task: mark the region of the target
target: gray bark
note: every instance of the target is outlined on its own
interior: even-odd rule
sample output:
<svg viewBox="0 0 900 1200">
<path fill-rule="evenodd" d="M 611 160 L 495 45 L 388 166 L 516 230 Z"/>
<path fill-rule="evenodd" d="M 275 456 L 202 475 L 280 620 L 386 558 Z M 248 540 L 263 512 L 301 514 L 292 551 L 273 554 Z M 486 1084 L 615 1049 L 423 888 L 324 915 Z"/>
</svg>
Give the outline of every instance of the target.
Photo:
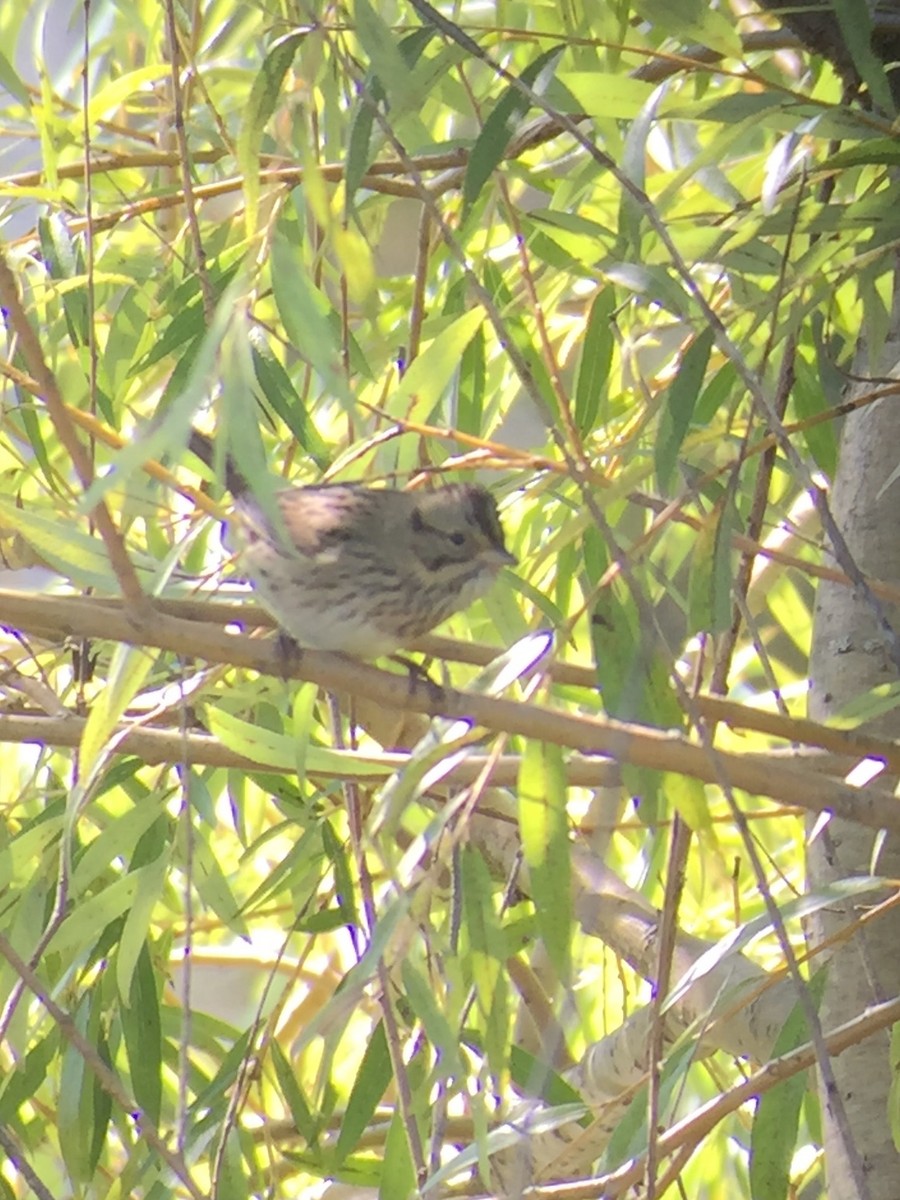
<svg viewBox="0 0 900 1200">
<path fill-rule="evenodd" d="M 900 462 L 900 407 L 892 397 L 850 415 L 843 430 L 839 466 L 830 500 L 831 509 L 863 574 L 893 582 L 900 580 L 900 536 L 897 517 L 900 479 L 885 486 Z M 869 605 L 850 588 L 822 582 L 817 595 L 811 663 L 810 716 L 823 721 L 835 716 L 847 701 L 877 685 L 896 681 L 897 671 L 891 660 L 889 640 Z M 832 1061 L 836 1084 L 872 1200 L 896 1200 L 900 1175 L 900 1158 L 891 1139 L 887 1108 L 890 1080 L 888 1031 L 876 1035 Z M 862 1012 L 867 1005 L 900 994 L 900 913 L 895 909 L 854 934 L 832 953 L 821 1017 L 825 1031 Z M 839 879 L 871 872 L 877 835 L 853 824 L 833 819 L 807 849 L 808 886 L 813 890 Z M 829 1200 L 860 1200 L 851 1172 L 851 1155 L 837 1128 L 832 1098 L 823 1095 Z M 822 909 L 809 923 L 812 940 L 819 944 L 859 918 L 862 908 L 857 901 Z M 900 876 L 900 839 L 889 837 L 878 853 L 873 872 L 886 877 Z M 866 728 L 883 736 L 900 735 L 900 714 L 897 709 L 871 722 Z M 900 359 L 900 335 L 884 349 L 878 374 L 889 374 Z M 899 613 L 888 610 L 886 616 L 895 630 L 900 628 Z"/>
</svg>

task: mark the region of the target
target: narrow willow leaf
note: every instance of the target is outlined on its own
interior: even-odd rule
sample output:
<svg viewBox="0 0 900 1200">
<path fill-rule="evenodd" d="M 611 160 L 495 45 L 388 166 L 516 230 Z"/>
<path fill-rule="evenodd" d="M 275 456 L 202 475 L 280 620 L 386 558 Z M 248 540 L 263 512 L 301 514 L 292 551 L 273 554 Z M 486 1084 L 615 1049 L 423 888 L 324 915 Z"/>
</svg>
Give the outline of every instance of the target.
<svg viewBox="0 0 900 1200">
<path fill-rule="evenodd" d="M 487 372 L 486 363 L 486 340 L 483 328 L 478 328 L 463 352 L 460 364 L 457 388 L 455 425 L 462 432 L 478 436 L 482 429 Z"/>
<path fill-rule="evenodd" d="M 437 334 L 409 367 L 398 386 L 391 394 L 391 409 L 405 412 L 410 400 L 430 414 L 458 369 L 462 355 L 476 332 L 484 324 L 485 314 L 479 306 L 456 319 Z"/>
<path fill-rule="evenodd" d="M 72 870 L 71 885 L 74 894 L 83 894 L 116 859 L 129 858 L 142 837 L 160 818 L 160 808 L 163 796 L 155 791 L 145 796 L 130 810 L 117 817 L 91 842 L 79 856 Z"/>
<path fill-rule="evenodd" d="M 138 961 L 146 946 L 146 939 L 154 909 L 161 897 L 164 889 L 171 857 L 171 844 L 168 844 L 156 860 L 138 869 L 139 885 L 123 926 L 116 958 L 116 979 L 120 995 L 125 998 L 130 995 L 132 977 Z"/>
<path fill-rule="evenodd" d="M 830 5 L 837 17 L 845 46 L 861 79 L 865 82 L 877 107 L 888 113 L 895 112 L 896 108 L 890 90 L 883 65 L 876 56 L 872 47 L 872 23 L 869 9 L 866 4 L 860 5 L 854 0 L 830 0 Z"/>
<path fill-rule="evenodd" d="M 567 784 L 562 748 L 531 740 L 526 744 L 518 780 L 519 823 L 525 860 L 528 866 L 537 921 L 549 959 L 553 963 L 561 982 L 569 981 L 571 968 L 571 935 L 572 913 L 570 844 L 566 804 Z"/>
<path fill-rule="evenodd" d="M 692 423 L 694 411 L 700 396 L 714 339 L 712 329 L 704 329 L 692 342 L 683 355 L 676 377 L 666 390 L 663 409 L 656 438 L 655 465 L 658 488 L 662 494 L 669 495 L 673 476 L 683 441 Z"/>
<path fill-rule="evenodd" d="M 249 1200 L 250 1193 L 247 1176 L 247 1164 L 241 1146 L 239 1132 L 231 1125 L 226 1136 L 224 1156 L 217 1160 L 220 1166 L 211 1200 Z"/>
<path fill-rule="evenodd" d="M 282 1097 L 290 1112 L 297 1130 L 307 1143 L 307 1148 L 313 1148 L 317 1145 L 319 1133 L 318 1127 L 304 1095 L 298 1083 L 294 1070 L 283 1051 L 277 1039 L 272 1039 L 268 1045 Z M 343 1133 L 343 1122 L 340 1129 Z"/>
<path fill-rule="evenodd" d="M 115 77 L 112 81 L 93 92 L 85 119 L 88 125 L 94 126 L 104 119 L 118 112 L 132 96 L 169 77 L 171 68 L 164 62 L 158 62 Z"/>
<path fill-rule="evenodd" d="M 262 766 L 290 770 L 297 766 L 296 753 L 291 734 L 271 730 L 249 721 L 244 721 L 222 708 L 210 706 L 204 710 L 206 722 L 211 732 L 229 749 Z M 394 754 L 366 755 L 348 751 L 338 751 L 310 745 L 305 756 L 305 771 L 351 778 L 384 778 L 405 764 L 407 756 Z"/>
<path fill-rule="evenodd" d="M 591 434 L 598 423 L 603 423 L 600 418 L 601 406 L 606 397 L 614 347 L 612 319 L 616 301 L 614 288 L 608 287 L 600 289 L 592 302 L 582 340 L 575 385 L 575 420 L 580 433 L 584 436 Z"/>
<path fill-rule="evenodd" d="M 94 1131 L 93 1093 L 90 1074 L 81 1053 L 70 1043 L 66 1043 L 62 1057 L 56 1115 L 56 1123 L 59 1146 L 67 1171 L 75 1183 L 87 1183 L 91 1178 L 90 1160 Z M 90 994 L 83 996 L 76 1012 L 72 1014 L 75 1027 L 81 1035 L 87 1038 Z"/>
<path fill-rule="evenodd" d="M 900 163 L 900 147 L 894 138 L 870 138 L 862 140 L 859 144 L 842 149 L 835 153 L 824 158 L 821 163 L 821 168 L 826 171 L 837 170 L 847 167 L 870 165 L 880 165 L 893 166 Z M 846 217 L 842 210 L 842 216 Z"/>
<path fill-rule="evenodd" d="M 77 585 L 96 589 L 107 594 L 118 590 L 102 540 L 84 533 L 72 521 L 62 522 L 58 516 L 19 507 L 5 497 L 0 496 L 0 521 L 5 529 L 15 529 L 47 564 Z M 144 564 L 139 562 L 136 566 L 140 569 Z"/>
<path fill-rule="evenodd" d="M 302 450 L 309 455 L 318 467 L 323 469 L 331 462 L 331 453 L 285 369 L 255 328 L 249 329 L 254 373 L 262 395 L 297 440 Z"/>
<path fill-rule="evenodd" d="M 564 71 L 558 73 L 558 80 L 571 92 L 587 115 L 604 119 L 635 119 L 654 90 L 653 85 L 634 79 L 622 74 L 606 74 L 595 71 Z"/>
<path fill-rule="evenodd" d="M 342 1163 L 358 1144 L 370 1122 L 391 1080 L 392 1071 L 389 1051 L 383 1023 L 378 1023 L 366 1048 L 350 1093 L 335 1147 L 335 1156 L 338 1164 Z"/>
<path fill-rule="evenodd" d="M 395 1107 L 385 1143 L 382 1171 L 378 1194 L 379 1200 L 410 1200 L 417 1195 L 416 1176 L 402 1110 L 399 1105 Z"/>
<path fill-rule="evenodd" d="M 888 1100 L 888 1116 L 892 1139 L 896 1150 L 900 1153 L 900 1022 L 893 1024 L 891 1029 L 889 1050 L 891 1077 Z"/>
<path fill-rule="evenodd" d="M 321 833 L 323 846 L 334 873 L 334 891 L 344 922 L 349 925 L 356 923 L 358 918 L 354 880 L 349 861 L 347 848 L 344 842 L 335 832 L 330 822 L 326 820 L 321 824 Z"/>
<path fill-rule="evenodd" d="M 470 970 L 475 990 L 477 1008 L 484 1031 L 484 1049 L 495 1077 L 502 1078 L 506 1074 L 510 1034 L 510 1019 L 508 985 L 505 963 L 507 951 L 506 942 L 494 908 L 493 885 L 484 861 L 476 851 L 466 847 L 462 856 L 461 871 L 465 925 L 471 951 L 465 965 Z"/>
<path fill-rule="evenodd" d="M 690 829 L 696 832 L 710 830 L 712 826 L 709 804 L 704 784 L 700 781 L 675 772 L 664 772 L 659 779 L 659 787 L 668 804 L 674 807 Z"/>
<path fill-rule="evenodd" d="M 695 40 L 718 51 L 726 56 L 740 58 L 742 51 L 740 37 L 733 21 L 710 6 L 706 0 L 634 0 L 634 9 L 656 29 L 663 30 L 683 44 L 686 40 Z"/>
<path fill-rule="evenodd" d="M 837 452 L 838 446 L 834 420 L 830 420 L 813 424 L 811 419 L 821 414 L 829 407 L 828 382 L 836 383 L 840 375 L 829 359 L 827 349 L 817 341 L 817 359 L 815 368 L 799 356 L 795 365 L 795 380 L 792 392 L 792 400 L 798 419 L 811 422 L 801 433 L 816 464 L 823 473 L 833 479 L 837 464 Z M 893 481 L 887 480 L 885 488 Z"/>
<path fill-rule="evenodd" d="M 749 1165 L 750 1194 L 753 1200 L 786 1200 L 789 1193 L 791 1164 L 796 1147 L 801 1108 L 809 1083 L 806 1073 L 802 1072 L 780 1082 L 760 1096 L 751 1131 Z M 810 1036 L 806 1015 L 798 1000 L 775 1041 L 772 1053 L 773 1058 L 781 1057 L 808 1041 Z M 807 986 L 814 1007 L 818 1010 L 825 984 L 826 971 L 822 970 L 812 977 Z"/>
<path fill-rule="evenodd" d="M 728 959 L 730 955 L 743 951 L 752 942 L 772 929 L 772 923 L 768 914 L 764 913 L 732 931 L 703 953 L 682 976 L 664 1001 L 663 1012 L 679 1003 L 693 984 Z M 807 917 L 820 909 L 884 887 L 886 881 L 874 875 L 848 878 L 815 890 L 780 906 L 781 920 L 786 923 Z"/>
<path fill-rule="evenodd" d="M 120 1015 L 133 1092 L 142 1113 L 155 1125 L 159 1124 L 162 1099 L 162 1046 L 159 990 L 149 947 L 146 941 L 141 948 L 131 979 L 130 990 L 127 996 L 121 996 Z"/>
<path fill-rule="evenodd" d="M 96 478 L 81 501 L 80 508 L 87 512 L 113 487 L 127 482 L 129 476 L 150 459 L 160 459 L 175 450 L 181 450 L 186 444 L 194 415 L 208 395 L 212 381 L 218 379 L 219 354 L 224 340 L 232 333 L 235 314 L 243 310 L 238 300 L 243 290 L 243 278 L 238 275 L 226 288 L 218 304 L 210 327 L 200 341 L 181 389 L 170 401 L 162 419 L 144 431 L 117 454 L 109 472 Z"/>
<path fill-rule="evenodd" d="M 450 1159 L 428 1178 L 425 1192 L 432 1195 L 437 1187 L 451 1180 L 465 1170 L 481 1165 L 484 1174 L 491 1175 L 483 1168 L 488 1157 L 506 1150 L 521 1150 L 523 1139 L 522 1127 L 514 1121 L 499 1125 L 478 1140 L 478 1144 L 468 1146 Z M 581 1119 L 586 1111 L 583 1102 L 542 1109 L 528 1118 L 528 1134 L 532 1137 L 546 1136 L 555 1130 Z"/>
<path fill-rule="evenodd" d="M 415 77 L 401 51 L 393 30 L 379 13 L 365 0 L 355 0 L 356 33 L 369 59 L 371 66 L 393 107 L 401 111 L 414 112 L 420 105 L 423 98 L 420 94 Z"/>
<path fill-rule="evenodd" d="M 618 262 L 604 267 L 603 272 L 607 278 L 621 287 L 658 303 L 677 316 L 686 317 L 690 308 L 690 300 L 679 279 L 665 267 L 640 263 Z"/>
<path fill-rule="evenodd" d="M 688 595 L 688 623 L 690 632 L 717 633 L 729 628 L 731 620 L 731 598 L 732 580 L 731 557 L 731 538 L 734 522 L 734 509 L 729 497 L 724 495 L 705 520 L 696 539 L 691 562 Z"/>
<path fill-rule="evenodd" d="M 47 1078 L 51 1063 L 57 1066 L 61 1043 L 61 1034 L 55 1026 L 48 1034 L 30 1048 L 24 1058 L 17 1063 L 15 1070 L 9 1070 L 0 1084 L 0 1119 L 5 1123 L 13 1122 L 21 1105 L 32 1101 Z"/>
<path fill-rule="evenodd" d="M 637 1158 L 646 1152 L 648 1141 L 647 1119 L 648 1109 L 647 1087 L 642 1087 L 632 1100 L 611 1137 L 601 1162 L 602 1171 L 613 1171 L 629 1160 Z M 674 1049 L 664 1062 L 660 1078 L 658 1105 L 660 1114 L 670 1113 L 672 1104 L 684 1090 L 686 1074 L 694 1063 L 696 1055 L 696 1042 L 684 1041 Z"/>
<path fill-rule="evenodd" d="M 77 901 L 51 939 L 47 951 L 57 953 L 65 957 L 74 956 L 94 946 L 102 933 L 110 923 L 123 915 L 133 903 L 140 884 L 140 871 L 135 871 L 114 881 L 96 895 Z"/>
<path fill-rule="evenodd" d="M 31 99 L 27 88 L 5 54 L 0 51 L 0 86 L 8 92 L 27 108 L 31 107 Z"/>
<path fill-rule="evenodd" d="M 101 1154 L 105 1146 L 112 1109 L 112 1098 L 102 1086 L 99 1079 L 90 1069 L 85 1077 L 85 1088 L 89 1087 L 91 1091 L 91 1104 L 93 1115 L 93 1127 L 87 1162 L 90 1179 L 94 1179 Z M 92 989 L 87 1032 L 88 1039 L 95 1049 L 99 1059 L 108 1069 L 112 1068 L 111 1057 L 106 1028 L 108 1016 L 104 999 L 104 990 L 100 985 Z"/>
<path fill-rule="evenodd" d="M 62 214 L 52 214 L 38 221 L 38 228 L 45 262 L 53 278 L 59 281 L 77 281 L 77 287 L 60 287 L 59 292 L 62 302 L 69 338 L 74 347 L 86 346 L 90 336 L 84 260 L 80 245 L 74 244 Z"/>
<path fill-rule="evenodd" d="M 120 643 L 114 649 L 106 684 L 93 703 L 83 730 L 80 746 L 82 775 L 88 776 L 92 773 L 123 715 L 145 683 L 158 658 L 158 653 Z"/>
<path fill-rule="evenodd" d="M 229 883 L 219 864 L 209 840 L 215 836 L 214 831 L 205 826 L 200 826 L 195 833 L 192 851 L 193 874 L 192 881 L 205 905 L 213 912 L 235 933 L 243 937 L 248 937 L 247 928 Z"/>
<path fill-rule="evenodd" d="M 318 686 L 308 683 L 302 683 L 298 687 L 293 699 L 291 725 L 295 756 L 295 767 L 298 782 L 302 783 L 306 776 L 306 767 L 318 695 Z"/>
<path fill-rule="evenodd" d="M 404 959 L 401 965 L 402 978 L 407 997 L 429 1040 L 440 1056 L 440 1073 L 444 1076 L 463 1077 L 464 1071 L 459 1051 L 459 1037 L 437 1005 L 433 989 L 408 959 Z"/>
<path fill-rule="evenodd" d="M 62 817 L 57 818 L 47 814 L 46 818 L 39 821 L 9 840 L 0 845 L 0 893 L 11 887 L 17 892 L 34 876 L 35 864 L 40 863 L 47 849 L 62 835 L 65 823 Z"/>
<path fill-rule="evenodd" d="M 259 184 L 259 151 L 265 126 L 275 110 L 284 78 L 294 59 L 297 49 L 306 36 L 305 32 L 295 32 L 282 37 L 270 47 L 254 80 L 243 112 L 243 116 L 235 147 L 238 165 L 243 179 L 247 231 L 250 238 L 256 234 L 258 216 Z"/>
<path fill-rule="evenodd" d="M 463 186 L 464 211 L 469 211 L 492 173 L 502 160 L 509 142 L 521 119 L 530 108 L 530 100 L 511 84 L 492 108 L 470 153 Z M 539 93 L 545 90 L 547 78 L 551 77 L 565 46 L 561 45 L 552 48 L 539 56 L 521 72 L 521 81 Z"/>
<path fill-rule="evenodd" d="M 287 335 L 294 348 L 303 356 L 320 376 L 327 391 L 348 407 L 353 402 L 341 369 L 340 346 L 327 316 L 327 304 L 322 294 L 312 284 L 298 245 L 285 226 L 290 218 L 282 217 L 272 240 L 270 262 L 274 298 Z"/>
</svg>

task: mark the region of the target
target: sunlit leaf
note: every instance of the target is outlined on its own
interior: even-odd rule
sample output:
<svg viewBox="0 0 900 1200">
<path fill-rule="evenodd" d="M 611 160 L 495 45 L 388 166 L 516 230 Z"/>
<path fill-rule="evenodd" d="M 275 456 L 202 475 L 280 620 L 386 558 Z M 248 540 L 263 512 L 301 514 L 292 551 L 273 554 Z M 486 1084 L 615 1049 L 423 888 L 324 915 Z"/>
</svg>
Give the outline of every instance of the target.
<svg viewBox="0 0 900 1200">
<path fill-rule="evenodd" d="M 259 170 L 258 155 L 264 129 L 275 110 L 284 78 L 293 61 L 298 48 L 307 34 L 301 32 L 289 34 L 277 40 L 269 50 L 254 80 L 242 118 L 241 128 L 236 143 L 237 160 L 243 177 L 247 227 L 251 235 L 255 232 L 257 224 L 259 192 Z"/>
<path fill-rule="evenodd" d="M 785 1200 L 789 1193 L 791 1164 L 796 1147 L 801 1105 L 809 1084 L 808 1077 L 802 1072 L 780 1082 L 760 1096 L 752 1127 L 749 1163 L 749 1176 L 752 1200 Z M 776 1059 L 810 1040 L 809 1022 L 803 1005 L 798 1000 L 779 1033 L 772 1051 Z M 827 975 L 820 970 L 807 984 L 809 1002 L 815 1009 L 819 1007 Z"/>
<path fill-rule="evenodd" d="M 530 872 L 537 922 L 548 955 L 562 981 L 568 981 L 571 967 L 570 946 L 572 922 L 571 873 L 568 820 L 566 807 L 567 783 L 564 764 L 560 747 L 529 740 L 523 755 L 518 787 L 519 799 L 519 825 L 525 859 Z"/>
<path fill-rule="evenodd" d="M 356 1147 L 383 1096 L 391 1078 L 391 1062 L 383 1024 L 378 1022 L 367 1045 L 348 1099 L 335 1149 L 336 1161 L 340 1164 Z"/>
</svg>

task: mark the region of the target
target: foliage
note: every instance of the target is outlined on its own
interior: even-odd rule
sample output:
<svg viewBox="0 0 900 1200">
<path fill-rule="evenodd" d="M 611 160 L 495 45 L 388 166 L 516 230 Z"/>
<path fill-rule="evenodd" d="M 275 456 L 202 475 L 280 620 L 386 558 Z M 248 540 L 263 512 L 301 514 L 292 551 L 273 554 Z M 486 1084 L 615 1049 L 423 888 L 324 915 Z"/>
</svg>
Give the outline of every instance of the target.
<svg viewBox="0 0 900 1200">
<path fill-rule="evenodd" d="M 24 697 L 0 719 L 0 935 L 2 1185 L 6 1195 L 309 1195 L 328 1178 L 398 1197 L 468 1179 L 473 1190 L 505 1188 L 545 1130 L 571 1142 L 599 1120 L 590 1087 L 564 1070 L 647 1002 L 652 979 L 660 1004 L 680 975 L 645 934 L 661 908 L 677 944 L 688 930 L 730 967 L 751 920 L 758 982 L 784 957 L 769 910 L 801 889 L 797 804 L 832 793 L 768 752 L 769 736 L 852 751 L 852 740 L 800 725 L 817 559 L 809 482 L 833 471 L 842 375 L 864 311 L 874 351 L 888 324 L 890 249 L 897 236 L 896 145 L 888 118 L 843 100 L 831 69 L 752 45 L 763 16 L 735 28 L 725 13 L 699 2 L 673 26 L 669 4 L 458 6 L 442 16 L 420 1 L 321 8 L 139 3 L 72 9 L 1 6 L 5 255 L 15 281 L 0 286 L 8 326 L 0 448 L 0 546 L 10 568 L 30 568 L 27 612 L 0 594 L 8 688 Z M 260 626 L 217 539 L 217 483 L 185 450 L 192 422 L 212 430 L 245 474 L 425 486 L 442 474 L 490 484 L 521 567 L 448 629 L 430 675 L 474 695 L 470 702 L 405 675 L 305 657 L 278 676 L 268 644 L 223 628 Z M 649 1129 L 670 1128 L 705 1101 L 721 1103 L 720 1119 L 691 1162 L 676 1138 L 656 1166 L 662 1191 L 677 1178 L 690 1196 L 745 1193 L 750 1116 L 731 1054 L 699 1059 L 713 1001 L 692 1015 L 674 990 L 675 1029 L 655 1010 L 648 1045 L 664 1059 L 650 1123 L 645 1090 L 598 1144 L 545 1171 L 549 1181 L 645 1166 Z M 587 917 L 585 860 L 617 877 L 645 924 L 643 941 Z M 799 1183 L 817 1131 L 794 1090 L 788 1102 L 796 1137 L 754 1175 Z M 673 57 L 690 37 L 724 56 L 721 63 Z M 15 310 L 16 289 L 51 376 L 44 375 Z M 627 1104 L 647 1061 L 602 1100 Z M 678 895 L 677 828 L 693 829 Z M 70 17 L 78 38 L 61 66 L 54 55 Z M 69 429 L 91 450 L 87 477 L 74 460 Z M 142 617 L 137 588 L 169 605 Z M 41 73 L 15 72 L 34 42 Z M 357 693 L 328 704 L 318 682 Z M 98 597 L 62 605 L 55 591 Z M 711 737 L 732 759 L 709 757 Z"/>
</svg>

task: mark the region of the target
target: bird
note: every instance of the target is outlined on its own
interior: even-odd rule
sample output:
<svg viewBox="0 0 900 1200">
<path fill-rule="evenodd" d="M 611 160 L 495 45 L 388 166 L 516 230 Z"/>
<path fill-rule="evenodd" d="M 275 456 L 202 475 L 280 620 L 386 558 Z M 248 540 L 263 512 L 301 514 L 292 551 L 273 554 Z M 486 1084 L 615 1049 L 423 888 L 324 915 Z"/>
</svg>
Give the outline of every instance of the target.
<svg viewBox="0 0 900 1200">
<path fill-rule="evenodd" d="M 518 562 L 506 546 L 495 499 L 484 486 L 452 483 L 424 493 L 352 483 L 286 487 L 274 493 L 283 531 L 276 529 L 231 459 L 225 457 L 225 482 L 236 504 L 225 542 L 235 549 L 252 586 L 283 632 L 302 648 L 335 651 L 367 660 L 393 654 L 486 594 L 502 569 Z M 214 447 L 207 435 L 192 431 L 189 447 L 207 466 L 213 463 Z"/>
</svg>

